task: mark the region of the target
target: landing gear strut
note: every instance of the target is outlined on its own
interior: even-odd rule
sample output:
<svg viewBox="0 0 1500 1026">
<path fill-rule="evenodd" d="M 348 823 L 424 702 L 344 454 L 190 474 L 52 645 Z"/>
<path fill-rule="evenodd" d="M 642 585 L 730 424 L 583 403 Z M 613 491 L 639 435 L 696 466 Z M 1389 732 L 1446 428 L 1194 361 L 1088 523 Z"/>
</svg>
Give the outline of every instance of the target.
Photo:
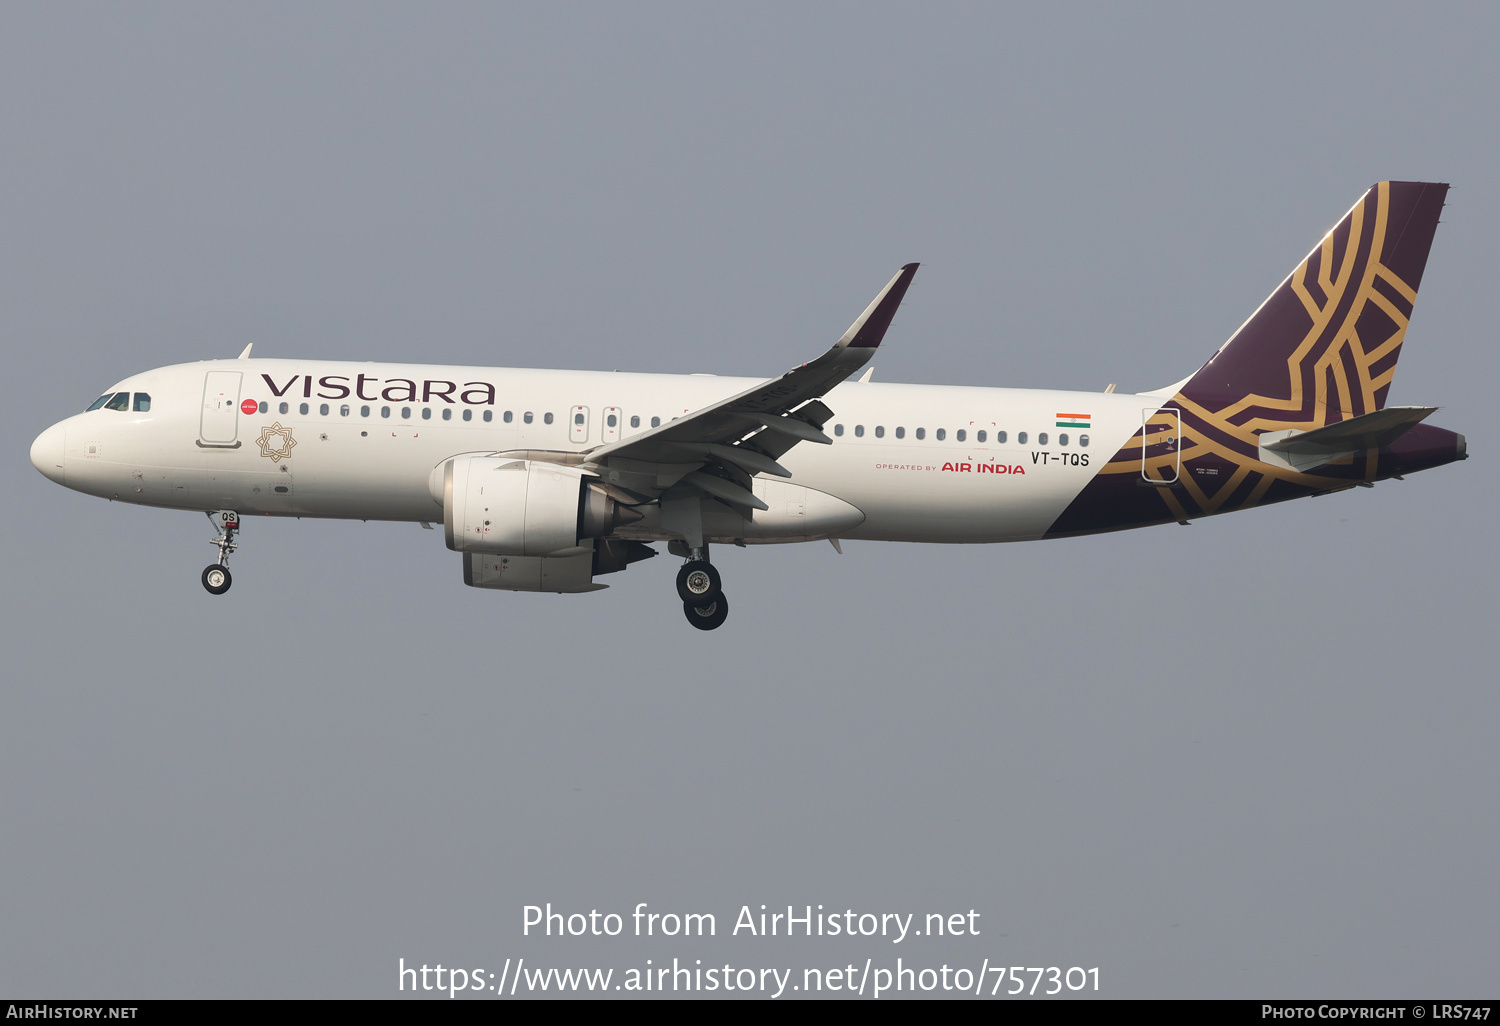
<svg viewBox="0 0 1500 1026">
<path fill-rule="evenodd" d="M 678 571 L 676 582 L 678 593 L 684 604 L 684 614 L 691 625 L 700 630 L 714 630 L 725 622 L 728 612 L 728 605 L 722 591 L 720 574 L 709 561 L 707 545 L 689 550 L 689 558 Z"/>
<path fill-rule="evenodd" d="M 220 595 L 228 591 L 232 583 L 232 577 L 227 566 L 228 557 L 237 547 L 235 537 L 241 528 L 237 512 L 225 510 L 216 513 L 212 512 L 206 514 L 218 530 L 218 535 L 210 542 L 218 548 L 218 561 L 205 568 L 201 577 L 202 584 L 210 594 Z"/>
</svg>

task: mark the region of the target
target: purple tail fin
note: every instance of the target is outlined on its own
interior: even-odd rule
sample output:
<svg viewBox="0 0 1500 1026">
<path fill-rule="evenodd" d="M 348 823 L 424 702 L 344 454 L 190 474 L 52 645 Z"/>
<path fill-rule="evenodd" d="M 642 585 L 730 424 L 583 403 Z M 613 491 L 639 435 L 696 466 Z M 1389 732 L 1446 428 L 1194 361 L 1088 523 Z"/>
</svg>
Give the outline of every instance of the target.
<svg viewBox="0 0 1500 1026">
<path fill-rule="evenodd" d="M 1155 401 L 1142 409 L 1143 426 L 1103 465 L 1046 533 L 1057 536 L 1176 521 L 1331 491 L 1466 458 L 1461 435 L 1417 423 L 1393 442 L 1367 441 L 1359 424 L 1320 435 L 1359 439 L 1366 448 L 1339 454 L 1318 466 L 1267 460 L 1261 437 L 1266 432 L 1309 431 L 1383 410 L 1448 186 L 1442 184 L 1383 182 L 1370 189 L 1233 336 L 1175 395 L 1158 405 L 1164 393 L 1143 393 Z"/>
<path fill-rule="evenodd" d="M 1178 405 L 1236 434 L 1276 428 L 1313 428 L 1383 409 L 1448 187 L 1445 183 L 1383 182 L 1373 186 L 1232 337 L 1183 387 L 1175 398 Z"/>
</svg>

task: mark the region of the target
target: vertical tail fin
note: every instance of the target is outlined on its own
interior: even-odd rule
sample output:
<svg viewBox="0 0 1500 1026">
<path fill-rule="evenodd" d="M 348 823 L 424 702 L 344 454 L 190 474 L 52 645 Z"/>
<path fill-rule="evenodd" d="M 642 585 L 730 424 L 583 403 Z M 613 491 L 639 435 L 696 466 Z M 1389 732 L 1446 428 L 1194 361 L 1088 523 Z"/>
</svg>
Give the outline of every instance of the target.
<svg viewBox="0 0 1500 1026">
<path fill-rule="evenodd" d="M 1384 406 L 1448 186 L 1436 183 L 1382 182 L 1370 189 L 1215 355 L 1180 390 L 1175 400 L 1184 408 L 1236 434 L 1283 428 L 1315 428 L 1379 410 Z"/>
<path fill-rule="evenodd" d="M 1143 428 L 1126 441 L 1047 530 L 1050 537 L 1191 518 L 1331 491 L 1464 458 L 1463 438 L 1421 423 L 1389 438 L 1384 431 L 1402 417 L 1369 417 L 1384 406 L 1448 186 L 1443 184 L 1384 182 L 1374 185 L 1199 372 L 1172 390 L 1141 394 L 1154 402 L 1142 410 Z M 1323 445 L 1322 458 L 1302 460 L 1303 450 Z M 1279 441 L 1291 457 L 1266 458 Z M 1286 445 L 1294 434 L 1303 441 Z"/>
</svg>

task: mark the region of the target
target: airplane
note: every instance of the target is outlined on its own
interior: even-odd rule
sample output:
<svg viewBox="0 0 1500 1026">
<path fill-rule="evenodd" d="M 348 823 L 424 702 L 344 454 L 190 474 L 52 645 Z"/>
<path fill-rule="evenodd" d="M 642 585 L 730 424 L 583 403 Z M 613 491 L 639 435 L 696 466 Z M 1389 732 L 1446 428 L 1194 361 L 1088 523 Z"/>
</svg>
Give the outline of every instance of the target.
<svg viewBox="0 0 1500 1026">
<path fill-rule="evenodd" d="M 873 382 L 867 369 L 919 267 L 904 265 L 828 352 L 771 380 L 686 375 L 266 359 L 213 360 L 149 370 L 114 384 L 82 412 L 45 429 L 30 448 L 33 465 L 56 484 L 111 500 L 207 513 L 219 557 L 201 573 L 207 592 L 222 596 L 232 585 L 228 565 L 245 515 L 442 523 L 447 547 L 460 555 L 465 584 L 482 589 L 579 594 L 608 587 L 596 579 L 658 554 L 654 542 L 683 559 L 675 584 L 688 622 L 705 631 L 724 624 L 729 606 L 709 546 L 852 540 L 982 543 L 1047 539 L 1166 524 L 1361 486 L 1468 458 L 1463 435 L 1424 423 L 1437 407 L 1385 405 L 1448 185 L 1389 181 L 1372 186 L 1204 365 L 1175 385 L 1136 394 Z"/>
</svg>

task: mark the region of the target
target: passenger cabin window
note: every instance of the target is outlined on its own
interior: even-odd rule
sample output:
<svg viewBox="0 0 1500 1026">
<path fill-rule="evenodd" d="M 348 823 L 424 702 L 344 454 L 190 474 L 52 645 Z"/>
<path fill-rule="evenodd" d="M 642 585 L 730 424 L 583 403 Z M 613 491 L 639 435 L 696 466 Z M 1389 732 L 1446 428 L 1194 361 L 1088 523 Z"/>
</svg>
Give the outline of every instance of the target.
<svg viewBox="0 0 1500 1026">
<path fill-rule="evenodd" d="M 528 411 L 523 414 L 523 422 L 530 425 L 533 421 L 533 412 Z"/>
<path fill-rule="evenodd" d="M 320 404 L 319 411 L 321 416 L 327 416 L 330 412 L 330 408 L 329 404 Z"/>
<path fill-rule="evenodd" d="M 289 412 L 290 407 L 288 403 L 283 402 L 279 404 L 279 413 L 284 414 L 290 413 Z"/>
<path fill-rule="evenodd" d="M 1007 432 L 1002 430 L 996 432 L 995 440 L 997 444 L 1004 444 L 1007 440 Z"/>
<path fill-rule="evenodd" d="M 905 436 L 905 428 L 899 426 L 895 428 L 895 437 L 898 439 L 903 439 Z"/>
<path fill-rule="evenodd" d="M 421 412 L 421 418 L 425 420 L 431 419 L 431 409 L 424 407 Z"/>
<path fill-rule="evenodd" d="M 106 393 L 95 400 L 92 404 L 88 406 L 85 412 L 91 412 L 102 408 L 112 397 L 114 393 Z"/>
<path fill-rule="evenodd" d="M 925 439 L 925 428 L 918 427 L 915 431 L 915 437 L 919 440 Z"/>
<path fill-rule="evenodd" d="M 985 429 L 981 429 L 976 432 L 976 438 L 978 443 L 985 443 L 987 439 L 987 433 Z"/>
<path fill-rule="evenodd" d="M 875 437 L 880 438 L 884 437 L 885 431 L 884 426 L 876 426 L 874 430 Z"/>
<path fill-rule="evenodd" d="M 493 411 L 486 409 L 483 413 L 483 420 L 487 423 L 492 421 L 493 417 Z"/>
<path fill-rule="evenodd" d="M 945 440 L 946 434 L 945 429 L 940 428 L 935 431 L 936 440 L 940 441 Z"/>
<path fill-rule="evenodd" d="M 401 419 L 408 422 L 411 418 L 411 408 L 407 407 L 403 407 L 401 411 Z"/>
<path fill-rule="evenodd" d="M 606 423 L 608 427 L 613 428 L 618 426 L 618 417 L 614 414 L 609 414 L 606 419 Z M 580 414 L 575 420 L 576 423 L 582 423 L 582 415 Z"/>
<path fill-rule="evenodd" d="M 151 407 L 151 397 L 146 393 L 135 393 L 133 408 L 135 412 L 149 412 Z"/>
<path fill-rule="evenodd" d="M 307 415 L 309 412 L 309 404 L 305 403 L 301 403 L 299 407 L 299 413 L 302 415 Z"/>
<path fill-rule="evenodd" d="M 258 405 L 258 413 L 264 414 L 268 412 L 269 407 L 267 402 L 261 401 Z"/>
<path fill-rule="evenodd" d="M 957 441 L 962 442 L 966 440 L 966 431 L 963 429 L 958 429 L 955 436 Z"/>
<path fill-rule="evenodd" d="M 442 411 L 442 419 L 446 421 L 451 420 L 452 414 L 451 408 L 444 408 Z"/>
<path fill-rule="evenodd" d="M 380 412 L 381 418 L 389 418 L 391 414 L 391 408 L 387 406 L 382 406 Z"/>
<path fill-rule="evenodd" d="M 1089 443 L 1089 436 L 1085 434 L 1079 436 L 1078 443 L 1081 447 L 1087 447 Z"/>
<path fill-rule="evenodd" d="M 650 423 L 652 428 L 658 427 L 661 424 L 660 417 L 652 417 Z"/>
<path fill-rule="evenodd" d="M 1046 432 L 1038 433 L 1038 444 L 1044 446 L 1048 444 L 1048 435 Z"/>
<path fill-rule="evenodd" d="M 351 407 L 346 404 L 340 406 L 339 412 L 341 416 L 346 417 L 350 415 L 351 411 Z"/>
<path fill-rule="evenodd" d="M 1069 436 L 1065 433 L 1063 433 L 1058 435 L 1058 444 L 1061 446 L 1067 446 L 1069 443 Z"/>
<path fill-rule="evenodd" d="M 472 409 L 464 409 L 462 413 L 462 419 L 467 422 L 472 420 L 473 413 Z"/>
<path fill-rule="evenodd" d="M 842 437 L 844 433 L 844 428 L 842 424 L 837 424 L 834 428 L 834 434 L 838 437 Z"/>
<path fill-rule="evenodd" d="M 513 412 L 508 410 L 504 412 L 502 420 L 506 423 L 511 423 L 513 420 Z"/>
<path fill-rule="evenodd" d="M 544 423 L 549 425 L 553 423 L 554 417 L 552 413 L 549 412 L 544 414 Z"/>
<path fill-rule="evenodd" d="M 854 429 L 854 435 L 857 437 L 863 437 L 865 429 L 863 425 L 856 425 Z"/>
<path fill-rule="evenodd" d="M 360 415 L 363 417 L 369 417 L 371 408 L 367 405 L 365 405 L 360 407 Z"/>
<path fill-rule="evenodd" d="M 129 408 L 130 393 L 126 392 L 121 392 L 115 394 L 105 406 L 106 409 L 117 411 L 125 411 Z"/>
<path fill-rule="evenodd" d="M 640 424 L 640 417 L 637 415 L 633 415 L 630 419 L 630 426 L 633 428 L 639 428 Z"/>
<path fill-rule="evenodd" d="M 1027 441 L 1027 432 L 1018 432 L 1017 439 L 1017 444 L 1025 445 Z"/>
</svg>

